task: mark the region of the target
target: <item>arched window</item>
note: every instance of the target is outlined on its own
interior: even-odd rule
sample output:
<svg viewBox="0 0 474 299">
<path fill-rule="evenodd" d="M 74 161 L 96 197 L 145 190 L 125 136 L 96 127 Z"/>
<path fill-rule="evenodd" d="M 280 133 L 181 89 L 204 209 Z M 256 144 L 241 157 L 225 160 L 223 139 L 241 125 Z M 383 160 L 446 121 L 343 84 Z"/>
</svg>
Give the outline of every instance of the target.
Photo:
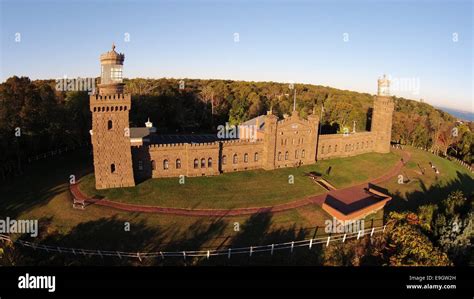
<svg viewBox="0 0 474 299">
<path fill-rule="evenodd" d="M 222 156 L 222 164 L 225 165 L 226 163 L 226 155 Z"/>
<path fill-rule="evenodd" d="M 321 150 L 321 154 L 324 154 L 325 146 L 323 145 Z"/>
<path fill-rule="evenodd" d="M 152 170 L 156 170 L 156 163 L 153 159 L 151 162 L 151 164 Z"/>
<path fill-rule="evenodd" d="M 208 158 L 208 168 L 211 168 L 212 166 L 212 158 Z"/>
<path fill-rule="evenodd" d="M 181 161 L 182 160 L 178 159 L 176 161 L 176 169 L 180 169 L 181 167 Z"/>
<path fill-rule="evenodd" d="M 258 153 L 257 151 L 254 155 L 254 161 L 258 161 Z"/>
<path fill-rule="evenodd" d="M 298 150 L 295 150 L 295 159 L 298 159 Z"/>
<path fill-rule="evenodd" d="M 244 162 L 247 163 L 248 161 L 248 155 L 246 152 L 244 155 Z"/>
<path fill-rule="evenodd" d="M 278 152 L 278 161 L 281 161 L 282 156 L 281 152 Z"/>
<path fill-rule="evenodd" d="M 305 150 L 303 149 L 301 153 L 301 157 L 304 158 L 305 158 Z"/>
<path fill-rule="evenodd" d="M 234 154 L 233 157 L 233 164 L 237 164 L 238 160 L 238 158 L 237 154 Z"/>
<path fill-rule="evenodd" d="M 111 173 L 115 173 L 116 168 L 115 170 L 115 164 L 111 164 Z"/>
<path fill-rule="evenodd" d="M 328 148 L 328 153 L 331 153 L 331 145 L 329 145 Z"/>
<path fill-rule="evenodd" d="M 334 152 L 337 152 L 337 146 L 338 148 L 337 143 L 334 148 Z"/>
<path fill-rule="evenodd" d="M 199 162 L 198 159 L 195 159 L 194 162 L 194 167 L 196 170 L 199 166 Z"/>
<path fill-rule="evenodd" d="M 201 160 L 201 168 L 205 168 L 206 166 L 206 161 L 203 157 Z"/>
<path fill-rule="evenodd" d="M 108 120 L 108 122 L 107 126 L 108 130 L 111 130 L 113 126 L 112 120 Z"/>
<path fill-rule="evenodd" d="M 289 154 L 287 150 L 285 153 L 285 160 L 288 160 Z"/>
<path fill-rule="evenodd" d="M 163 169 L 166 170 L 169 168 L 169 162 L 166 158 L 163 162 Z"/>
</svg>

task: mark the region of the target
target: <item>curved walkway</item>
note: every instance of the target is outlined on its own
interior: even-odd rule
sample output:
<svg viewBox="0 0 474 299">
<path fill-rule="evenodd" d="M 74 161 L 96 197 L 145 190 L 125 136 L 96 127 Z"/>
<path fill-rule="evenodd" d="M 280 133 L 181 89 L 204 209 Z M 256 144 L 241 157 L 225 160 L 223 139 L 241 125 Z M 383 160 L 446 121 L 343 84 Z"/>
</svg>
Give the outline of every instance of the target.
<svg viewBox="0 0 474 299">
<path fill-rule="evenodd" d="M 169 214 L 183 216 L 215 216 L 219 217 L 226 216 L 234 216 L 247 215 L 265 212 L 280 212 L 302 207 L 312 204 L 318 204 L 322 205 L 328 192 L 322 194 L 307 198 L 277 205 L 264 207 L 256 207 L 229 209 L 191 209 L 153 206 L 129 204 L 112 201 L 105 199 L 99 199 L 89 198 L 80 191 L 78 184 L 70 185 L 70 190 L 73 197 L 88 204 L 95 204 L 101 206 L 109 207 L 124 211 L 154 213 Z M 385 181 L 397 175 L 404 165 L 400 160 L 391 170 L 382 176 L 373 180 L 369 180 L 363 183 L 349 187 L 344 188 L 339 190 L 346 190 L 348 191 L 363 188 L 369 183 L 377 184 Z M 402 151 L 403 159 L 405 163 L 409 160 L 411 156 L 408 152 Z"/>
</svg>

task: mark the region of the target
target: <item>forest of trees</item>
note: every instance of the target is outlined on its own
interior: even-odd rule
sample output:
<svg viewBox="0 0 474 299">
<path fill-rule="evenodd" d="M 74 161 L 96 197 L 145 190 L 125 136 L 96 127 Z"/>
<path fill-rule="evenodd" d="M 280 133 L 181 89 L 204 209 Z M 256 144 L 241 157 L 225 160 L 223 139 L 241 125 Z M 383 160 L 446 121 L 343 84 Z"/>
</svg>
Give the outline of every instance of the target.
<svg viewBox="0 0 474 299">
<path fill-rule="evenodd" d="M 295 84 L 292 90 L 288 83 L 231 81 L 227 80 L 167 79 L 137 79 L 125 80 L 126 91 L 132 93 L 132 107 L 130 115 L 131 126 L 143 126 L 148 116 L 161 133 L 184 133 L 215 132 L 215 126 L 226 123 L 236 124 L 262 114 L 271 109 L 281 117 L 285 114 L 290 114 L 293 108 L 293 93 L 296 89 L 297 109 L 302 117 L 314 112 L 321 116 L 322 133 L 340 133 L 344 127 L 352 128 L 355 121 L 357 131 L 370 130 L 370 116 L 373 103 L 373 95 L 308 84 Z M 0 85 L 0 179 L 22 172 L 22 162 L 26 157 L 61 147 L 86 143 L 90 142 L 91 115 L 89 111 L 89 97 L 87 92 L 69 92 L 55 91 L 55 80 L 42 80 L 32 81 L 28 78 L 15 76 Z M 407 144 L 454 156 L 472 164 L 474 148 L 473 123 L 460 123 L 452 116 L 427 104 L 401 98 L 395 98 L 395 109 L 393 121 L 392 141 Z"/>
</svg>

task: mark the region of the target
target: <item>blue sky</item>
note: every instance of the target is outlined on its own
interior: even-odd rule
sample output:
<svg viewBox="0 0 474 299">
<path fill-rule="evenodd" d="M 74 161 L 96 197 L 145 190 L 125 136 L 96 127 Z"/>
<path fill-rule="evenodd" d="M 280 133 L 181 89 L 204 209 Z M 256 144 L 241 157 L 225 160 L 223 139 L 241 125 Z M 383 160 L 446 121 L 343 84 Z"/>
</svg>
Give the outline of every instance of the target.
<svg viewBox="0 0 474 299">
<path fill-rule="evenodd" d="M 373 0 L 347 1 L 149 1 L 110 1 L 88 0 L 83 1 L 1 0 L 0 81 L 14 75 L 21 75 L 36 79 L 68 77 L 91 77 L 99 75 L 99 55 L 110 49 L 112 42 L 116 42 L 117 50 L 126 55 L 124 72 L 126 77 L 210 78 L 255 81 L 301 82 L 371 93 L 376 93 L 376 78 L 385 73 L 400 84 L 393 87 L 393 94 L 414 99 L 422 99 L 434 105 L 473 111 L 473 13 L 473 1 L 377 1 Z M 21 33 L 21 42 L 15 42 L 16 33 Z M 234 41 L 234 33 L 238 33 L 239 41 Z M 131 41 L 123 40 L 128 32 Z"/>
</svg>

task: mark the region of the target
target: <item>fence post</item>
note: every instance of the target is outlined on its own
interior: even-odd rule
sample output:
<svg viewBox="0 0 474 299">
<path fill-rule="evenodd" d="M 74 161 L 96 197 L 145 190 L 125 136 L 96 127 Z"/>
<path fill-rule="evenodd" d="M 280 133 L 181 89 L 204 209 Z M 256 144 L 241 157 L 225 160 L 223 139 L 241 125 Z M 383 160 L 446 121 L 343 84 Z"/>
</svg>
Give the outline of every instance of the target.
<svg viewBox="0 0 474 299">
<path fill-rule="evenodd" d="M 291 248 L 290 252 L 293 253 L 294 243 L 294 242 L 293 240 L 291 244 Z"/>
<path fill-rule="evenodd" d="M 344 234 L 342 242 L 344 243 L 346 239 L 347 234 Z"/>
<path fill-rule="evenodd" d="M 249 255 L 251 257 L 253 252 L 253 248 L 251 245 Z"/>
<path fill-rule="evenodd" d="M 231 255 L 231 248 L 229 248 L 228 251 L 228 259 L 230 259 Z"/>
<path fill-rule="evenodd" d="M 313 240 L 311 237 L 309 245 L 309 249 L 313 248 L 312 247 Z"/>
<path fill-rule="evenodd" d="M 274 244 L 272 244 L 271 247 L 271 255 L 273 255 L 274 249 Z"/>
<path fill-rule="evenodd" d="M 327 243 L 326 244 L 326 248 L 329 244 L 330 240 L 330 236 L 328 236 Z"/>
</svg>

